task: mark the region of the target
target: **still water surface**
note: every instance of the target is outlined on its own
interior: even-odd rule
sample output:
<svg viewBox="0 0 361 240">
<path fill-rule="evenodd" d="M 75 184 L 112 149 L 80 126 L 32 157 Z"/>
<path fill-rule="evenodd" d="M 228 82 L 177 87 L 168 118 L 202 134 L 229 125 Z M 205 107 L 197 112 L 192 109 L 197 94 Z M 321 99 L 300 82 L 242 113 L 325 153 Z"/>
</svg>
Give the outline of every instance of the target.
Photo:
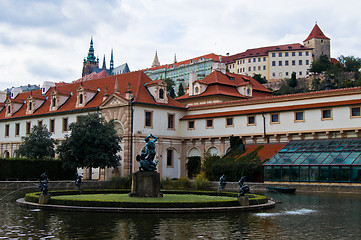
<svg viewBox="0 0 361 240">
<path fill-rule="evenodd" d="M 265 192 L 264 194 L 272 197 L 276 200 L 281 202 L 273 209 L 254 212 L 203 214 L 164 214 L 160 215 L 142 214 L 115 214 L 51 211 L 35 209 L 30 209 L 18 206 L 14 203 L 15 199 L 24 196 L 17 192 L 4 197 L 8 192 L 0 191 L 0 239 L 324 239 L 361 239 L 361 195 L 329 194 L 312 194 L 298 193 L 291 195 L 283 195 Z"/>
</svg>

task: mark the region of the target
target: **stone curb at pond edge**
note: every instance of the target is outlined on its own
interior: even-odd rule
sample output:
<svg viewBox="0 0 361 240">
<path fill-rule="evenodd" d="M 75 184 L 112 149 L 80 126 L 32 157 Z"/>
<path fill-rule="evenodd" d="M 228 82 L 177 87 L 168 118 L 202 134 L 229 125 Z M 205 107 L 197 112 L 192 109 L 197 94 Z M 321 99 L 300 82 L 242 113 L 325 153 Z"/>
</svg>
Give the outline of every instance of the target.
<svg viewBox="0 0 361 240">
<path fill-rule="evenodd" d="M 262 204 L 247 206 L 223 207 L 196 208 L 125 208 L 103 207 L 92 207 L 70 206 L 60 205 L 42 204 L 34 203 L 25 201 L 24 198 L 20 198 L 15 202 L 19 205 L 33 208 L 37 208 L 51 210 L 73 211 L 92 212 L 98 212 L 121 213 L 181 213 L 204 212 L 219 212 L 242 211 L 250 211 L 264 209 L 272 208 L 275 206 L 275 202 L 270 200 L 266 203 Z"/>
</svg>

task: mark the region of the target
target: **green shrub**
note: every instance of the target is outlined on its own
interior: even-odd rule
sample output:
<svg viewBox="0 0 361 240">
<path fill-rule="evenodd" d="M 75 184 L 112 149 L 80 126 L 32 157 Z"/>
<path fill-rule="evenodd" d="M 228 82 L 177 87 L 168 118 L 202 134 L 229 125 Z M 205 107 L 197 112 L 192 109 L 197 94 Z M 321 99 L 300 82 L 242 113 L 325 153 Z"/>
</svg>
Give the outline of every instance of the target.
<svg viewBox="0 0 361 240">
<path fill-rule="evenodd" d="M 168 190 L 174 189 L 178 189 L 185 190 L 190 189 L 191 185 L 191 183 L 189 179 L 188 178 L 184 178 L 174 179 L 166 178 L 161 180 L 161 188 L 164 189 L 170 189 Z"/>
<path fill-rule="evenodd" d="M 112 189 L 119 189 L 130 188 L 131 186 L 131 180 L 130 176 L 126 176 L 122 177 L 118 176 L 115 176 L 111 178 L 108 184 L 109 188 Z"/>
<path fill-rule="evenodd" d="M 204 173 L 203 171 L 196 175 L 196 176 L 193 180 L 192 185 L 191 183 L 192 188 L 198 190 L 205 189 L 209 189 L 210 185 L 210 181 L 206 178 L 205 171 Z"/>
<path fill-rule="evenodd" d="M 192 157 L 188 157 L 188 160 L 186 164 L 187 172 L 188 177 L 191 178 L 195 175 L 199 173 L 200 173 L 201 169 L 201 158 L 198 156 L 194 156 Z"/>
</svg>

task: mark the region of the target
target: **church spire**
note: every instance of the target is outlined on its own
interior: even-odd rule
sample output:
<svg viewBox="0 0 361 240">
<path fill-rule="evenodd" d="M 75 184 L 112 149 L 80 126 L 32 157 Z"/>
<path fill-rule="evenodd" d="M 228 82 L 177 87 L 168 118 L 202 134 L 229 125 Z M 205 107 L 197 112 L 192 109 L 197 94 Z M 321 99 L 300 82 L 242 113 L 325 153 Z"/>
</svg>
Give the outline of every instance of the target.
<svg viewBox="0 0 361 240">
<path fill-rule="evenodd" d="M 114 68 L 113 54 L 113 49 L 111 49 L 111 53 L 110 66 L 110 70 L 113 70 Z"/>
<path fill-rule="evenodd" d="M 96 60 L 94 53 L 93 41 L 93 37 L 91 37 L 90 45 L 87 58 L 87 61 L 93 62 L 97 61 Z"/>
<path fill-rule="evenodd" d="M 176 54 L 174 56 L 174 63 L 177 63 Z"/>
<path fill-rule="evenodd" d="M 104 53 L 103 62 L 102 69 L 106 69 L 105 55 Z"/>
<path fill-rule="evenodd" d="M 160 66 L 160 62 L 159 62 L 157 54 L 157 51 L 156 51 L 154 59 L 151 67 L 154 68 L 152 67 L 156 67 Z"/>
</svg>

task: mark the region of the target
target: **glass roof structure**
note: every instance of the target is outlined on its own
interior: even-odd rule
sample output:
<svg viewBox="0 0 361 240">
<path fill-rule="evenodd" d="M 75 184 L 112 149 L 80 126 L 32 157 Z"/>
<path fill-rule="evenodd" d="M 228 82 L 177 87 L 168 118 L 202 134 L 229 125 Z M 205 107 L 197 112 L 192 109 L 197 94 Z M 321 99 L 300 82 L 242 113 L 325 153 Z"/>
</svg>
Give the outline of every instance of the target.
<svg viewBox="0 0 361 240">
<path fill-rule="evenodd" d="M 361 182 L 361 138 L 350 138 L 348 139 L 337 139 L 315 140 L 291 141 L 277 153 L 268 161 L 264 165 L 264 181 L 305 181 L 328 182 Z"/>
<path fill-rule="evenodd" d="M 345 139 L 315 140 L 295 141 L 291 141 L 268 161 L 264 164 L 265 166 L 270 165 L 361 165 L 361 138 L 355 139 Z"/>
</svg>

